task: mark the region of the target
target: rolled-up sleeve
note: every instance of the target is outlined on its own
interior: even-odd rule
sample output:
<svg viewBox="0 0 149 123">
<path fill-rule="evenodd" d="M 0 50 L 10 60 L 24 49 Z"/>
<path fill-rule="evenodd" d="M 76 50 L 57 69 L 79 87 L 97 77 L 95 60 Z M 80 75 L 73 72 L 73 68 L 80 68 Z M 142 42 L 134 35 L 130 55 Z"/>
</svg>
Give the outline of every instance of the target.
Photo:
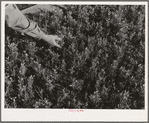
<svg viewBox="0 0 149 123">
<path fill-rule="evenodd" d="M 37 24 L 38 23 L 36 23 L 32 21 L 24 15 L 23 14 L 18 8 L 15 4 L 7 4 L 5 7 L 5 19 L 9 27 L 15 30 L 26 34 L 35 38 L 41 39 L 44 33 L 41 31 Z"/>
</svg>

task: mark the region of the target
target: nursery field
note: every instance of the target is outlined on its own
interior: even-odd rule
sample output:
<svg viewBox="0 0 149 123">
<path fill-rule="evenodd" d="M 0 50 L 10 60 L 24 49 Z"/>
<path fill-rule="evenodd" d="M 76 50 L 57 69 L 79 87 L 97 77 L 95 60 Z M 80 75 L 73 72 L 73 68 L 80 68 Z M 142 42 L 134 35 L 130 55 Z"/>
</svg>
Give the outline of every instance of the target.
<svg viewBox="0 0 149 123">
<path fill-rule="evenodd" d="M 38 40 L 13 30 L 5 24 L 5 108 L 47 108 L 60 109 L 64 108 L 73 109 L 144 109 L 145 91 L 145 5 L 66 5 L 63 7 L 56 5 L 52 5 L 58 8 L 57 10 L 49 11 L 42 11 L 35 13 L 29 13 L 25 15 L 32 20 L 38 23 L 39 27 L 47 34 L 57 35 L 63 39 L 59 44 L 63 47 L 61 48 L 53 47 L 42 40 Z M 18 6 L 21 11 L 33 5 L 19 4 Z"/>
</svg>

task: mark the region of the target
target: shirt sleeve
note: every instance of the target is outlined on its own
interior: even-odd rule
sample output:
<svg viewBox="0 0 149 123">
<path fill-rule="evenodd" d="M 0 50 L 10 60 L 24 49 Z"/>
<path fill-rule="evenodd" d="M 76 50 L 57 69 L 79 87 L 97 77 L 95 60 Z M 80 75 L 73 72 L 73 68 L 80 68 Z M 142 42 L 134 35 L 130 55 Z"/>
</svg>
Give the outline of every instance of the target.
<svg viewBox="0 0 149 123">
<path fill-rule="evenodd" d="M 24 15 L 23 14 L 18 8 L 16 5 L 12 4 L 7 4 L 5 7 L 5 19 L 9 27 L 15 30 L 26 34 L 32 37 L 40 39 L 43 37 L 44 33 L 42 32 L 37 24 L 38 23 L 36 23 L 32 21 Z"/>
</svg>

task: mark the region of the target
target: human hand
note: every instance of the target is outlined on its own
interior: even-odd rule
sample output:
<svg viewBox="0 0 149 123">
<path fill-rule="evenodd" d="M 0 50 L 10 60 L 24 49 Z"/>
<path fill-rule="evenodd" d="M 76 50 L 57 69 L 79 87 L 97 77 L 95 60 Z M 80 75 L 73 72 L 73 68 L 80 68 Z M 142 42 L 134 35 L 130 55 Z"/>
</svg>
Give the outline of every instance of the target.
<svg viewBox="0 0 149 123">
<path fill-rule="evenodd" d="M 44 35 L 42 39 L 50 44 L 59 48 L 61 48 L 61 46 L 55 41 L 61 41 L 62 39 L 56 35 Z"/>
</svg>

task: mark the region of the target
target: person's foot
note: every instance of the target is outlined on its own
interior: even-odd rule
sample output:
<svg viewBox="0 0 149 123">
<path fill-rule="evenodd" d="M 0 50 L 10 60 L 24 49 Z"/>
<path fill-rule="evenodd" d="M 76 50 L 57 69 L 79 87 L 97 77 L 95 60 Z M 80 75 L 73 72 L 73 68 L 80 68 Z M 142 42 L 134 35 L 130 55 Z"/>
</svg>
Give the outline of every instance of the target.
<svg viewBox="0 0 149 123">
<path fill-rule="evenodd" d="M 61 46 L 57 43 L 55 42 L 58 41 L 63 40 L 61 38 L 55 35 L 44 35 L 42 39 L 50 44 L 59 48 L 61 48 Z"/>
</svg>

